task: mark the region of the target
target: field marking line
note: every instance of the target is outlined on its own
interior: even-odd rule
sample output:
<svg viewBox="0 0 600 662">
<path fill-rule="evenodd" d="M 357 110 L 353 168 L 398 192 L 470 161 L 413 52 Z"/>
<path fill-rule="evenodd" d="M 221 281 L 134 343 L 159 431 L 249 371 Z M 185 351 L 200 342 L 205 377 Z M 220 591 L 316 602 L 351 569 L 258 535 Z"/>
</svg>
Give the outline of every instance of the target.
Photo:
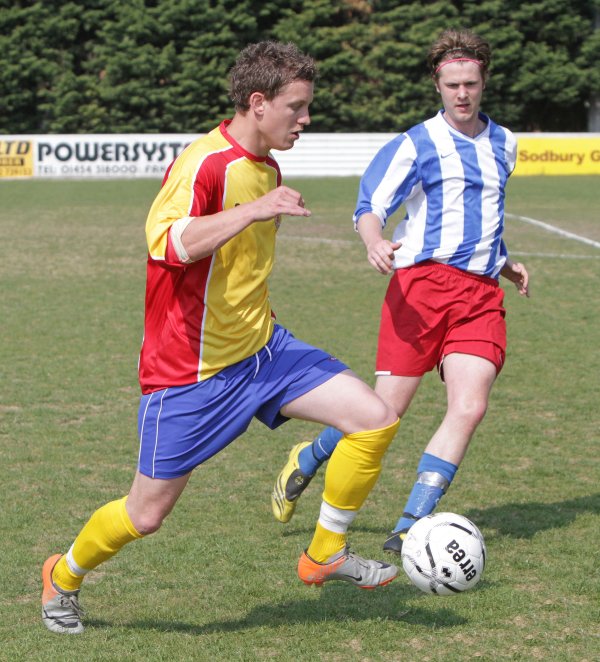
<svg viewBox="0 0 600 662">
<path fill-rule="evenodd" d="M 600 259 L 600 255 L 563 254 L 553 253 L 530 252 L 510 251 L 511 256 L 518 256 L 540 258 L 567 259 L 594 260 Z M 335 239 L 320 237 L 314 237 L 303 235 L 285 234 L 281 239 L 289 239 L 302 242 L 343 246 L 356 245 L 355 240 L 341 239 Z"/>
<path fill-rule="evenodd" d="M 572 233 L 550 224 L 528 217 L 506 212 L 505 216 L 543 229 L 549 232 L 596 248 L 600 248 L 600 242 L 591 239 L 583 236 Z M 295 240 L 317 243 L 337 245 L 348 245 L 356 243 L 352 240 L 348 239 L 336 239 L 289 234 L 285 237 Z M 599 259 L 600 256 L 590 255 L 572 255 L 566 254 L 544 253 L 513 252 L 510 254 L 531 257 L 569 259 Z"/>
<path fill-rule="evenodd" d="M 282 238 L 288 239 L 299 240 L 308 242 L 328 244 L 335 245 L 353 245 L 356 243 L 355 240 L 345 239 L 335 239 L 320 237 L 316 237 L 303 235 L 285 234 Z"/>
<path fill-rule="evenodd" d="M 541 258 L 567 259 L 590 260 L 600 260 L 600 255 L 561 254 L 555 253 L 519 252 L 521 251 L 510 251 L 510 256 L 517 256 Z"/>
<path fill-rule="evenodd" d="M 506 217 L 512 218 L 534 226 L 540 227 L 549 232 L 592 246 L 596 248 L 600 248 L 600 242 L 566 231 L 547 223 L 531 218 L 510 213 L 505 213 Z"/>
</svg>

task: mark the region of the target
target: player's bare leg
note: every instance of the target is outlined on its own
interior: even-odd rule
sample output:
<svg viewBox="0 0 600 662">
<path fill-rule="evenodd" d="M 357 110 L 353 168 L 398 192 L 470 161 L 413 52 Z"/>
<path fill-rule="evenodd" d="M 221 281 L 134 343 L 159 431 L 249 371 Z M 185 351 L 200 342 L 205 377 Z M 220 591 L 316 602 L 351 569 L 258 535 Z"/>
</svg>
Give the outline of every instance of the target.
<svg viewBox="0 0 600 662">
<path fill-rule="evenodd" d="M 458 466 L 465 455 L 474 432 L 485 416 L 492 387 L 496 378 L 496 368 L 491 362 L 481 357 L 454 352 L 446 357 L 443 364 L 444 378 L 447 391 L 447 409 L 444 419 L 424 450 Z"/>
<path fill-rule="evenodd" d="M 396 413 L 400 420 L 404 416 L 414 397 L 422 380 L 422 376 L 407 376 L 385 375 L 379 375 L 376 380 L 375 387 L 376 392 Z"/>
<path fill-rule="evenodd" d="M 166 517 L 172 510 L 181 494 L 188 483 L 191 473 L 180 477 L 166 480 L 153 478 L 144 475 L 137 471 L 126 502 L 126 507 L 132 522 L 137 530 L 144 536 L 157 531 Z"/>
<path fill-rule="evenodd" d="M 411 525 L 419 519 L 433 512 L 440 500 L 447 491 L 466 452 L 473 434 L 485 415 L 490 392 L 496 376 L 496 368 L 493 363 L 480 357 L 461 353 L 451 353 L 444 359 L 443 368 L 447 392 L 447 410 L 443 420 L 426 447 L 417 470 L 417 478 L 402 514 L 393 530 L 384 543 L 384 550 L 397 554 L 401 553 L 403 541 Z"/>
</svg>

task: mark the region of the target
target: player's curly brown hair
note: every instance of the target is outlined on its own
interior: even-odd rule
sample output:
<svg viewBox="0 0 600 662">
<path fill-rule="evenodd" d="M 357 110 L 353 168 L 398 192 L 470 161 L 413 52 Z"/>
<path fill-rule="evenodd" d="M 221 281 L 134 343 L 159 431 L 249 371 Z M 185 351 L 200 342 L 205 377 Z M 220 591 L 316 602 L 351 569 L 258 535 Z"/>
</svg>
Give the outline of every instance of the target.
<svg viewBox="0 0 600 662">
<path fill-rule="evenodd" d="M 438 78 L 438 67 L 445 61 L 456 58 L 470 58 L 476 60 L 480 63 L 482 75 L 486 78 L 491 59 L 491 49 L 489 43 L 484 39 L 467 29 L 445 29 L 438 37 L 430 48 L 427 59 L 432 77 Z"/>
<path fill-rule="evenodd" d="M 249 108 L 248 99 L 252 93 L 257 92 L 263 93 L 268 100 L 272 100 L 281 90 L 286 85 L 297 80 L 314 81 L 317 75 L 317 69 L 316 64 L 312 57 L 301 52 L 295 44 L 291 43 L 285 44 L 273 41 L 264 41 L 246 46 L 240 53 L 229 74 L 229 84 L 230 96 L 237 110 L 246 112 Z"/>
</svg>

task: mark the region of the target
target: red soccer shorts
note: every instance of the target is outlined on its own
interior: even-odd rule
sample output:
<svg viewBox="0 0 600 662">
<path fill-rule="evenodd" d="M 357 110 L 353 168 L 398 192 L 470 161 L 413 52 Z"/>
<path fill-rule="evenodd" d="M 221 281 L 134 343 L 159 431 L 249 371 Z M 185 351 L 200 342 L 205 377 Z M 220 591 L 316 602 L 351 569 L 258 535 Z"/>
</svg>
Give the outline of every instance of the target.
<svg viewBox="0 0 600 662">
<path fill-rule="evenodd" d="M 444 264 L 428 261 L 415 266 L 396 270 L 392 276 L 382 307 L 376 364 L 376 373 L 400 376 L 422 376 L 437 365 L 439 370 L 444 356 L 456 352 L 479 356 L 493 362 L 499 374 L 504 362 L 506 347 L 506 328 L 503 301 L 504 293 L 495 279 L 477 275 Z"/>
</svg>

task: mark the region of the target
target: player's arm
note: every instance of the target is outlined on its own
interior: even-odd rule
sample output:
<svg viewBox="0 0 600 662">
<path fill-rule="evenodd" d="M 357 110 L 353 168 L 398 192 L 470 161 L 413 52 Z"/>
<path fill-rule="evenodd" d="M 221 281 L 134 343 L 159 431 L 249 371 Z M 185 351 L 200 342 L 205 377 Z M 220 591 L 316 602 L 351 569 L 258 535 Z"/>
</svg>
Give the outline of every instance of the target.
<svg viewBox="0 0 600 662">
<path fill-rule="evenodd" d="M 529 297 L 529 293 L 528 284 L 529 280 L 528 273 L 524 265 L 517 262 L 512 262 L 508 257 L 499 274 L 514 283 L 520 295 Z"/>
<path fill-rule="evenodd" d="M 305 208 L 301 194 L 293 189 L 285 186 L 280 186 L 254 201 L 238 205 L 233 208 L 209 215 L 182 219 L 171 228 L 171 239 L 182 262 L 194 262 L 212 254 L 228 241 L 253 223 L 270 220 L 284 214 L 294 216 L 310 216 L 311 212 Z"/>
<path fill-rule="evenodd" d="M 383 274 L 390 274 L 393 270 L 393 265 L 394 251 L 401 246 L 401 242 L 392 242 L 383 238 L 382 225 L 381 221 L 377 215 L 373 213 L 362 214 L 356 223 L 356 228 L 367 250 L 367 258 L 370 264 L 378 271 Z"/>
<path fill-rule="evenodd" d="M 418 168 L 414 166 L 417 155 L 414 143 L 406 134 L 401 134 L 382 147 L 372 160 L 361 178 L 356 208 L 353 217 L 356 229 L 366 247 L 368 261 L 376 270 L 383 274 L 390 274 L 393 270 L 394 251 L 401 247 L 401 242 L 393 242 L 383 238 L 383 229 L 388 219 L 407 198 L 418 182 Z"/>
</svg>

